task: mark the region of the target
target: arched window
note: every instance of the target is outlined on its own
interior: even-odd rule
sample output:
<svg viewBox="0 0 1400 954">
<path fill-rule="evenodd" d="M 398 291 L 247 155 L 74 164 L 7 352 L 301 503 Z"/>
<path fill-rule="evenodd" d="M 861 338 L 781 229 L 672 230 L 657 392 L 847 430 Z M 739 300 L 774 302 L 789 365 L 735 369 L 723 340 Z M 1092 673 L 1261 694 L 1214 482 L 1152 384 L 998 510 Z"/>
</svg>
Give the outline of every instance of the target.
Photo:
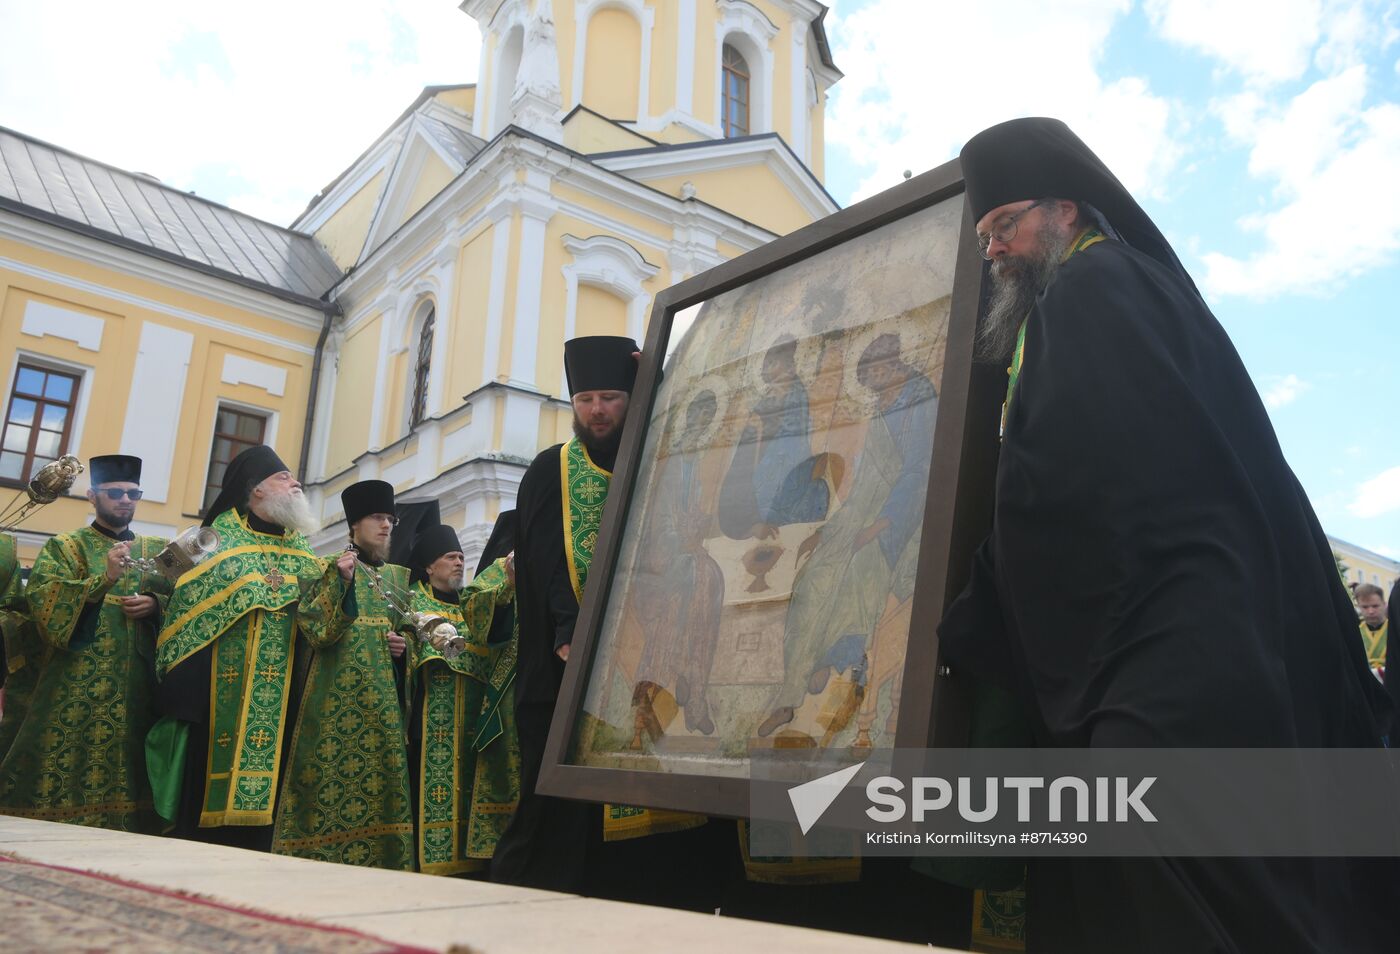
<svg viewBox="0 0 1400 954">
<path fill-rule="evenodd" d="M 418 349 L 413 382 L 413 393 L 409 424 L 412 429 L 424 420 L 426 416 L 428 385 L 432 354 L 435 317 L 435 309 L 430 305 L 423 320 L 418 342 Z"/>
<path fill-rule="evenodd" d="M 722 121 L 725 138 L 730 138 L 747 135 L 750 129 L 750 85 L 751 73 L 748 63 L 735 47 L 727 43 L 722 47 L 722 88 L 723 104 Z"/>
</svg>

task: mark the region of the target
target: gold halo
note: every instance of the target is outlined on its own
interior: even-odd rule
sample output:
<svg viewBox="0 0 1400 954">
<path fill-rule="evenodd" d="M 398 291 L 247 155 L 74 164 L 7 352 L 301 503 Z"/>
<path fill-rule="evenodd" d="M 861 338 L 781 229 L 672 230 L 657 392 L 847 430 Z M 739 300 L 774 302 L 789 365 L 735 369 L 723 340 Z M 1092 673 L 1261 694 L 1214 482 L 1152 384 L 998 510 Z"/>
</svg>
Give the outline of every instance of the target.
<svg viewBox="0 0 1400 954">
<path fill-rule="evenodd" d="M 810 388 L 816 379 L 822 348 L 822 335 L 810 333 L 811 329 L 804 328 L 798 329 L 778 328 L 770 335 L 767 344 L 750 354 L 746 370 L 748 384 L 755 394 L 762 394 L 772 386 L 762 379 L 762 365 L 767 352 L 785 335 L 794 338 L 797 346 L 794 357 L 798 378 L 806 388 Z M 793 334 L 793 330 L 806 333 L 800 336 Z"/>
</svg>

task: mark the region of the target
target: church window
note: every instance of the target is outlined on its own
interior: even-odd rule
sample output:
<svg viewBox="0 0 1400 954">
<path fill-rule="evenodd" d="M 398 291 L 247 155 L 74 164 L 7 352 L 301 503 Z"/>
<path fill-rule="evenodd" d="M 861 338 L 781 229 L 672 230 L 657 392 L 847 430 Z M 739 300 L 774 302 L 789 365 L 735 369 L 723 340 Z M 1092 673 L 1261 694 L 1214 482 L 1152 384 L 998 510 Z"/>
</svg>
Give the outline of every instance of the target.
<svg viewBox="0 0 1400 954">
<path fill-rule="evenodd" d="M 76 406 L 79 376 L 21 363 L 17 367 L 0 443 L 0 479 L 22 483 L 28 482 L 38 469 L 67 452 Z"/>
<path fill-rule="evenodd" d="M 221 491 L 228 464 L 236 455 L 249 448 L 264 443 L 267 419 L 265 415 L 220 405 L 217 412 L 210 461 L 201 513 L 205 512 Z"/>
<path fill-rule="evenodd" d="M 750 92 L 751 72 L 745 59 L 732 45 L 725 43 L 723 47 L 722 56 L 723 128 L 725 137 L 730 138 L 747 135 L 750 129 Z"/>
<path fill-rule="evenodd" d="M 413 389 L 410 419 L 410 427 L 416 426 L 426 418 L 427 398 L 433 343 L 435 316 L 435 310 L 430 305 L 423 320 L 418 339 L 418 348 L 413 381 Z"/>
</svg>

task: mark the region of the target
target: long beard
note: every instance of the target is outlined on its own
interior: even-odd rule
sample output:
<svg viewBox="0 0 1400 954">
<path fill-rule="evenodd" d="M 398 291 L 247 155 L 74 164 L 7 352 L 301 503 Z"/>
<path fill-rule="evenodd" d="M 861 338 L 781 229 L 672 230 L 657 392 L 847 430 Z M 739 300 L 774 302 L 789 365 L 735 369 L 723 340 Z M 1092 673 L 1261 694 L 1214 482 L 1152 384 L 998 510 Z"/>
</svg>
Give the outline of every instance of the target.
<svg viewBox="0 0 1400 954">
<path fill-rule="evenodd" d="M 614 460 L 620 445 L 622 434 L 622 428 L 620 424 L 608 434 L 601 438 L 595 437 L 589 429 L 581 424 L 575 415 L 573 419 L 573 430 L 576 437 L 584 444 L 591 456 L 608 460 Z"/>
<path fill-rule="evenodd" d="M 375 541 L 355 542 L 356 549 L 372 563 L 383 563 L 387 561 L 390 549 L 390 541 L 386 540 L 382 542 Z"/>
<path fill-rule="evenodd" d="M 1010 358 L 1021 323 L 1029 313 L 1039 295 L 1056 275 L 1071 237 L 1046 224 L 1037 231 L 1038 250 L 1023 256 L 1006 256 L 994 262 L 990 270 L 992 288 L 983 322 L 978 331 L 976 343 L 976 356 L 978 360 L 1002 365 Z"/>
<path fill-rule="evenodd" d="M 320 529 L 320 524 L 312 512 L 308 502 L 302 493 L 293 492 L 266 498 L 261 505 L 266 518 L 271 522 L 304 535 L 310 535 Z"/>
</svg>

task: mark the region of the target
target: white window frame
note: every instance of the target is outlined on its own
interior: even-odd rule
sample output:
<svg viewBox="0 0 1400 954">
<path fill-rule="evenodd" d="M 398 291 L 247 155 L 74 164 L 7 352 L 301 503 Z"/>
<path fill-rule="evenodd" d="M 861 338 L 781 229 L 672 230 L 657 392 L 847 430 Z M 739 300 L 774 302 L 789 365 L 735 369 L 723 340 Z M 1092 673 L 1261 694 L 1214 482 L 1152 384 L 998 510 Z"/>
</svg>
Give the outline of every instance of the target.
<svg viewBox="0 0 1400 954">
<path fill-rule="evenodd" d="M 73 374 L 79 377 L 79 393 L 76 401 L 68 448 L 63 453 L 77 457 L 86 463 L 86 456 L 83 452 L 82 437 L 87 415 L 88 405 L 93 386 L 94 367 L 53 357 L 44 353 L 18 348 L 12 359 L 7 380 L 3 411 L 7 416 L 17 378 L 18 364 L 23 363 L 67 374 Z M 88 479 L 86 472 L 75 481 L 70 492 L 77 494 L 87 491 Z"/>
<path fill-rule="evenodd" d="M 771 46 L 780 29 L 754 6 L 742 0 L 720 0 L 717 4 L 720 16 L 716 24 L 714 100 L 716 126 L 723 130 L 723 46 L 730 44 L 744 57 L 750 68 L 749 135 L 773 131 L 773 90 L 774 56 Z"/>
</svg>

